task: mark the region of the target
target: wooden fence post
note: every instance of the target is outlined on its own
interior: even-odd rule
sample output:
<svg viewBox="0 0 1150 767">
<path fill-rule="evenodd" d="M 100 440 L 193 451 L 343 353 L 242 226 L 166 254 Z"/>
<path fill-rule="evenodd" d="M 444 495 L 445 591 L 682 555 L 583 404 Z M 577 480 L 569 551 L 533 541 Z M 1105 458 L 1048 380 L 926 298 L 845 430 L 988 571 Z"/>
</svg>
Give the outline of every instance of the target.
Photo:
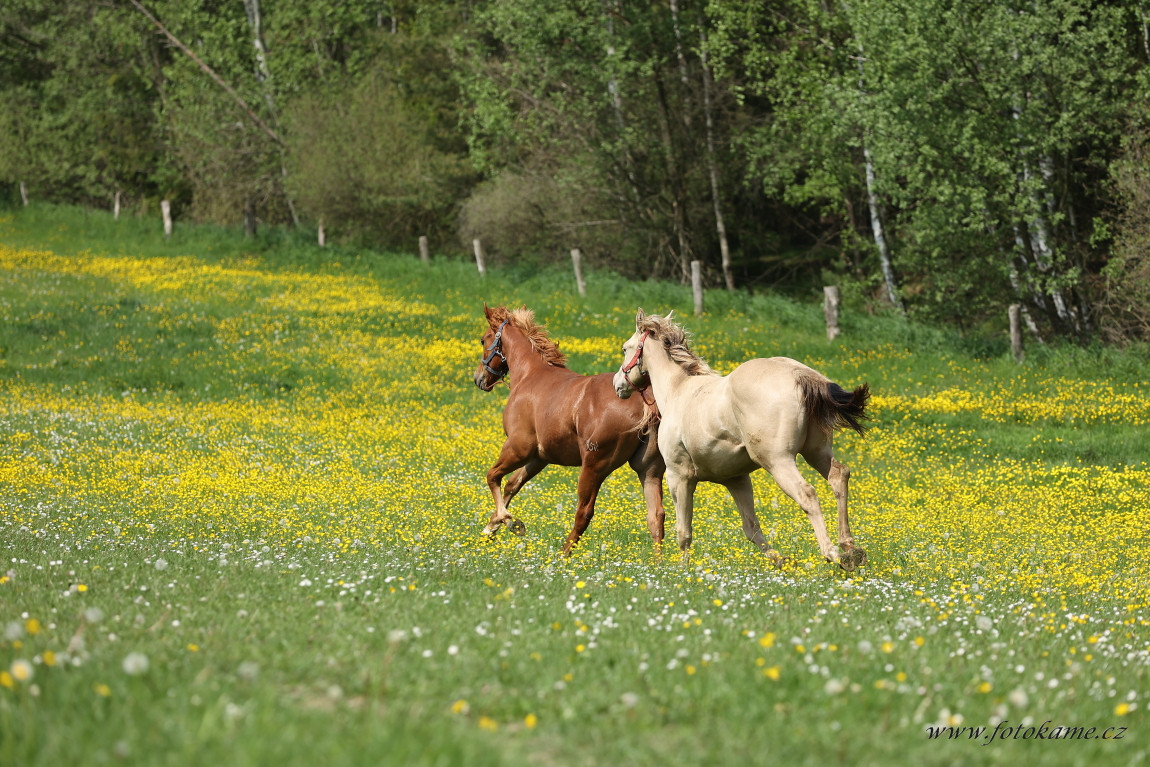
<svg viewBox="0 0 1150 767">
<path fill-rule="evenodd" d="M 571 254 L 578 292 L 581 297 L 586 297 L 586 286 L 583 275 L 581 265 L 581 251 L 577 248 L 571 249 Z"/>
<path fill-rule="evenodd" d="M 322 248 L 326 246 L 326 231 L 322 219 L 318 221 L 317 230 L 317 238 L 318 246 Z"/>
<path fill-rule="evenodd" d="M 486 276 L 486 267 L 484 254 L 480 239 L 477 238 L 473 240 L 473 248 L 479 274 L 484 277 Z"/>
<path fill-rule="evenodd" d="M 695 316 L 701 316 L 704 311 L 703 292 L 701 270 L 701 262 L 697 260 L 690 261 L 692 290 L 694 299 L 694 312 Z"/>
<path fill-rule="evenodd" d="M 426 264 L 430 262 L 429 245 L 427 236 L 420 236 L 418 242 L 421 261 Z"/>
<path fill-rule="evenodd" d="M 165 238 L 170 238 L 172 231 L 171 204 L 169 200 L 166 199 L 161 201 L 161 210 L 163 218 Z"/>
<path fill-rule="evenodd" d="M 255 214 L 253 201 L 249 198 L 245 198 L 243 205 L 243 211 L 245 239 L 249 239 L 254 238 L 257 232 L 257 224 Z"/>
<path fill-rule="evenodd" d="M 840 333 L 839 325 L 840 292 L 838 286 L 824 286 L 824 312 L 826 324 L 826 330 L 828 341 L 833 341 Z"/>
<path fill-rule="evenodd" d="M 1023 347 L 1021 328 L 1021 306 L 1018 304 L 1012 304 L 1008 309 L 1009 317 L 1010 335 L 1012 356 L 1016 362 L 1020 362 L 1024 359 L 1025 353 Z"/>
<path fill-rule="evenodd" d="M 20 192 L 23 204 L 26 208 L 29 204 L 29 200 L 26 185 L 24 181 L 20 181 Z"/>
<path fill-rule="evenodd" d="M 114 195 L 114 204 L 113 206 L 114 220 L 118 220 L 120 214 L 121 202 L 121 193 L 117 190 Z"/>
</svg>

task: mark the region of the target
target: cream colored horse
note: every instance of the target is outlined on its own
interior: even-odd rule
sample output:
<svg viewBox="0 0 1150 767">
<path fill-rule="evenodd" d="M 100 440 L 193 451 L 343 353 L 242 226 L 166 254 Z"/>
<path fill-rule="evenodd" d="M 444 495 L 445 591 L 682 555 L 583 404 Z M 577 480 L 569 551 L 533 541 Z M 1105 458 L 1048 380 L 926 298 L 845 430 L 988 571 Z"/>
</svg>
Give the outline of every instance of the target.
<svg viewBox="0 0 1150 767">
<path fill-rule="evenodd" d="M 863 435 L 869 389 L 865 383 L 849 393 L 814 370 L 794 360 L 781 357 L 749 360 L 722 377 L 688 349 L 686 334 L 670 317 L 648 316 L 640 309 L 636 317 L 636 332 L 623 346 L 624 364 L 612 379 L 618 396 L 625 399 L 638 389 L 645 398 L 648 385 L 661 415 L 657 442 L 667 466 L 666 477 L 674 504 L 679 547 L 687 552 L 692 540 L 693 493 L 699 480 L 726 485 L 741 515 L 744 534 L 779 565 L 783 558 L 765 541 L 755 510 L 750 473 L 761 467 L 770 472 L 783 491 L 800 505 L 812 525 L 822 556 L 849 571 L 865 563 L 865 551 L 854 543 L 847 516 L 849 469 L 833 457 L 832 434 L 845 426 Z M 837 500 L 839 550 L 831 543 L 815 488 L 799 472 L 795 455 L 802 455 L 829 483 Z"/>
</svg>

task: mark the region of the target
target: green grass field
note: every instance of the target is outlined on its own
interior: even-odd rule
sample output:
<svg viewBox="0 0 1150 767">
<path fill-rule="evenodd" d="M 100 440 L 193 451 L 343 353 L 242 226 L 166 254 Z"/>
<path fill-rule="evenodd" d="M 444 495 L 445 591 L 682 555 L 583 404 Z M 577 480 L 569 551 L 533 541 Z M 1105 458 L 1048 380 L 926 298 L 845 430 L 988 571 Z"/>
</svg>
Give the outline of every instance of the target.
<svg viewBox="0 0 1150 767">
<path fill-rule="evenodd" d="M 182 229 L 165 242 L 157 224 L 70 209 L 35 207 L 0 216 L 0 765 L 635 765 L 1146 764 L 1150 598 L 1146 524 L 1150 515 L 1150 361 L 1143 350 L 1032 347 L 1019 367 L 999 339 L 976 343 L 901 321 L 848 310 L 841 339 L 826 342 L 819 303 L 709 291 L 707 316 L 693 319 L 686 288 L 589 274 L 589 299 L 579 299 L 566 269 L 497 267 L 482 281 L 465 260 L 326 249 L 272 231 L 249 243 L 228 230 Z M 580 372 L 614 370 L 636 308 L 682 316 L 699 352 L 724 373 L 751 356 L 793 355 L 845 385 L 871 382 L 875 422 L 867 439 L 841 434 L 836 454 L 852 468 L 852 525 L 870 561 L 850 577 L 820 561 L 805 517 L 762 471 L 754 477 L 763 528 L 795 566 L 777 573 L 742 535 L 734 505 L 719 487 L 699 487 L 692 557 L 651 550 L 638 483 L 624 470 L 607 481 L 588 535 L 570 559 L 558 556 L 574 510 L 575 469 L 549 467 L 511 505 L 529 533 L 487 541 L 479 535 L 492 507 L 483 477 L 502 444 L 503 388 L 485 394 L 472 385 L 486 303 L 532 306 Z"/>
</svg>

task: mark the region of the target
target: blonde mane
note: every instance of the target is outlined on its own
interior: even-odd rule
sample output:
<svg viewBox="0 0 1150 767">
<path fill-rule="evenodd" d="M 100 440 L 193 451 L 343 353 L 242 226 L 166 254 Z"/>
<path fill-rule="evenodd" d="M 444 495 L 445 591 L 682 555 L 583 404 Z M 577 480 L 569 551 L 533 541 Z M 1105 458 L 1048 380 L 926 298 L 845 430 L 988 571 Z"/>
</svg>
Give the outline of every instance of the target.
<svg viewBox="0 0 1150 767">
<path fill-rule="evenodd" d="M 646 332 L 661 342 L 665 351 L 687 374 L 692 376 L 705 375 L 721 375 L 714 370 L 700 357 L 688 348 L 689 338 L 685 330 L 668 316 L 646 315 L 638 325 L 639 332 Z"/>
<path fill-rule="evenodd" d="M 533 311 L 524 306 L 514 310 L 509 310 L 504 307 L 498 307 L 491 309 L 489 318 L 492 328 L 496 328 L 503 322 L 508 320 L 526 336 L 534 350 L 545 363 L 558 367 L 566 367 L 566 357 L 559 349 L 557 344 L 548 335 L 545 327 L 536 323 Z"/>
</svg>

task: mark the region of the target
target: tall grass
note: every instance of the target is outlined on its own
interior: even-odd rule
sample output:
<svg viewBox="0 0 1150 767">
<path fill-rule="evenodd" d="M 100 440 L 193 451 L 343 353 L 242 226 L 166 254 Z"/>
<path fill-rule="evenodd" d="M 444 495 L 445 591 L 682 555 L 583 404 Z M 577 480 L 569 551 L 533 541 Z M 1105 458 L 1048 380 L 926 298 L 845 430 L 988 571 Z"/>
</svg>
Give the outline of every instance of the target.
<svg viewBox="0 0 1150 767">
<path fill-rule="evenodd" d="M 228 230 L 179 229 L 169 242 L 150 221 L 36 206 L 0 220 L 0 764 L 648 764 L 1010 764 L 1135 764 L 1145 762 L 1150 589 L 1144 549 L 1148 486 L 1146 360 L 1127 350 L 1033 349 L 1022 367 L 1002 355 L 974 358 L 959 338 L 899 320 L 848 314 L 842 339 L 826 343 L 819 307 L 762 294 L 708 292 L 706 317 L 692 318 L 689 290 L 677 284 L 630 283 L 592 271 L 585 301 L 565 271 L 496 268 L 482 281 L 465 259 L 317 248 L 290 233 L 268 232 L 247 243 Z M 492 507 L 482 477 L 500 449 L 502 392 L 481 393 L 469 381 L 479 357 L 483 302 L 531 305 L 582 372 L 614 369 L 636 307 L 679 314 L 714 367 L 726 371 L 747 357 L 786 353 L 813 364 L 844 384 L 871 381 L 877 423 L 867 441 L 841 436 L 836 451 L 852 468 L 853 528 L 871 560 L 850 578 L 819 561 L 808 522 L 761 471 L 754 479 L 762 523 L 796 567 L 774 572 L 741 534 L 731 500 L 712 486 L 700 487 L 692 558 L 651 550 L 637 482 L 624 471 L 608 480 L 587 538 L 570 559 L 557 556 L 574 508 L 574 469 L 548 468 L 511 505 L 529 535 L 486 541 L 478 535 Z"/>
</svg>

